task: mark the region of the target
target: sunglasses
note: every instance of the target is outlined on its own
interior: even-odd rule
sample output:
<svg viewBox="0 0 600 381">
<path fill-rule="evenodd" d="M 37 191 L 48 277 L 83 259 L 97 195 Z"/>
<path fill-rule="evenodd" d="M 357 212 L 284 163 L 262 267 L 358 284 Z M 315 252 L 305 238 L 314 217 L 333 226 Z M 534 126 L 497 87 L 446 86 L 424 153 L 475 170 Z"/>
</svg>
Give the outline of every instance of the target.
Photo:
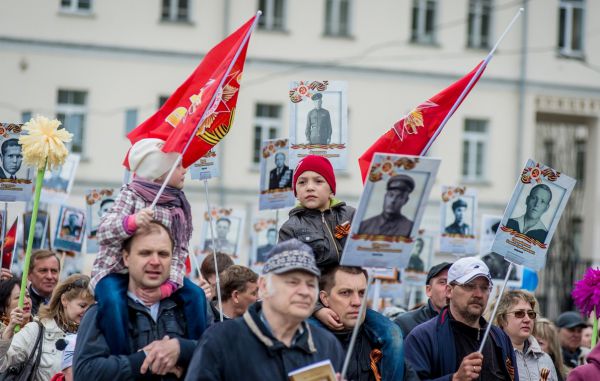
<svg viewBox="0 0 600 381">
<path fill-rule="evenodd" d="M 537 313 L 535 311 L 531 310 L 515 310 L 517 311 L 507 312 L 506 315 L 513 314 L 514 314 L 515 318 L 521 319 L 525 317 L 526 313 L 531 320 L 536 319 L 537 315 Z"/>
</svg>

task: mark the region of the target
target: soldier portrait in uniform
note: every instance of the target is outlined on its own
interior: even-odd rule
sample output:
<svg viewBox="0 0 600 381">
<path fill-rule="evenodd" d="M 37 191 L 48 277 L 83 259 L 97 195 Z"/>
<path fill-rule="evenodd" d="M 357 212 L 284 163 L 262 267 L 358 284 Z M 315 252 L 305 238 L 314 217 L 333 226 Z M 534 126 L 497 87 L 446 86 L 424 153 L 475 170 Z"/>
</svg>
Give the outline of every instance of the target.
<svg viewBox="0 0 600 381">
<path fill-rule="evenodd" d="M 305 135 L 307 140 L 307 144 L 328 144 L 331 142 L 332 130 L 331 116 L 328 110 L 322 107 L 323 99 L 323 93 L 315 93 L 311 98 L 314 103 L 314 108 L 310 110 L 307 116 Z"/>
<path fill-rule="evenodd" d="M 472 231 L 471 226 L 465 222 L 467 216 L 467 212 L 468 204 L 463 198 L 459 198 L 451 204 L 452 212 L 454 216 L 454 221 L 449 225 L 445 227 L 444 231 L 448 234 L 469 235 L 473 234 Z"/>
<path fill-rule="evenodd" d="M 287 188 L 291 188 L 292 186 L 293 170 L 289 168 L 286 164 L 286 155 L 282 152 L 277 152 L 274 156 L 275 169 L 270 170 L 269 175 L 269 185 L 268 189 L 270 190 Z"/>
<path fill-rule="evenodd" d="M 215 223 L 216 227 L 216 236 L 214 240 L 216 247 L 216 251 L 232 256 L 236 254 L 236 246 L 235 242 L 231 242 L 228 237 L 230 233 L 232 222 L 230 218 L 224 217 L 219 217 Z M 206 237 L 204 244 L 204 251 L 211 252 L 213 251 L 213 241 L 210 237 Z"/>
<path fill-rule="evenodd" d="M 409 237 L 413 227 L 413 221 L 402 213 L 402 209 L 407 203 L 415 187 L 415 183 L 412 177 L 404 174 L 401 174 L 390 177 L 387 181 L 385 194 L 381 213 L 377 215 L 362 221 L 358 230 L 358 234 L 396 236 L 400 236 Z"/>
</svg>

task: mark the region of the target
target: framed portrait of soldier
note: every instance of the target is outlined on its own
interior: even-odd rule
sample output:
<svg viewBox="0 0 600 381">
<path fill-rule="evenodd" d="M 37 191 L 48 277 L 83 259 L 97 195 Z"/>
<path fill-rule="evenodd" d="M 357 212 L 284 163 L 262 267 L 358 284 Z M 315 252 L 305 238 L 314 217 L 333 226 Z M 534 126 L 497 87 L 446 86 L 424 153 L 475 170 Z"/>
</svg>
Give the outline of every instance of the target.
<svg viewBox="0 0 600 381">
<path fill-rule="evenodd" d="M 97 231 L 102 219 L 112 208 L 115 203 L 117 195 L 114 189 L 110 188 L 106 188 L 104 189 L 91 189 L 86 192 L 85 200 L 86 204 L 86 229 L 87 233 L 86 248 L 86 253 L 97 253 L 99 249 L 97 238 Z"/>
<path fill-rule="evenodd" d="M 218 164 L 217 151 L 216 147 L 213 147 L 203 156 L 189 167 L 189 172 L 192 180 L 207 180 L 213 178 L 219 177 L 219 168 Z"/>
<path fill-rule="evenodd" d="M 341 262 L 342 265 L 366 267 L 404 268 L 408 266 L 414 243 L 418 236 L 419 227 L 430 192 L 439 168 L 440 160 L 424 157 L 397 155 L 375 154 L 351 227 Z"/>
<path fill-rule="evenodd" d="M 261 148 L 260 167 L 260 183 L 259 210 L 279 209 L 293 206 L 295 202 L 295 198 L 292 190 L 293 170 L 290 165 L 288 139 L 274 139 L 264 141 Z"/>
<path fill-rule="evenodd" d="M 577 180 L 546 166 L 529 158 L 522 172 L 504 214 L 492 245 L 492 252 L 502 255 L 512 262 L 536 270 L 543 268 L 545 264 L 548 247 L 562 213 Z"/>
<path fill-rule="evenodd" d="M 235 263 L 240 263 L 241 245 L 244 223 L 244 213 L 229 208 L 212 208 L 210 217 L 207 212 L 204 213 L 200 241 L 202 254 L 212 254 L 215 247 L 217 252 L 230 255 Z M 212 232 L 209 224 L 212 219 Z"/>
<path fill-rule="evenodd" d="M 80 156 L 76 154 L 69 154 L 61 167 L 51 171 L 47 170 L 44 177 L 41 195 L 41 201 L 44 202 L 58 204 L 65 204 L 68 198 L 74 181 L 78 165 L 80 160 Z"/>
<path fill-rule="evenodd" d="M 273 218 L 254 218 L 251 231 L 252 247 L 252 254 L 249 259 L 249 264 L 253 270 L 258 271 L 262 269 L 262 266 L 266 261 L 270 252 L 275 246 L 277 244 L 278 234 L 277 220 Z"/>
<path fill-rule="evenodd" d="M 334 169 L 338 170 L 346 168 L 348 140 L 347 123 L 348 125 L 347 83 L 340 81 L 318 81 L 296 81 L 291 83 L 289 92 L 290 106 L 290 165 L 293 169 L 301 159 L 310 154 L 324 156 L 330 160 Z"/>
<path fill-rule="evenodd" d="M 408 286 L 424 287 L 428 271 L 433 263 L 433 236 L 430 234 L 426 234 L 424 230 L 421 230 L 415 240 L 409 261 L 407 266 L 402 273 L 402 281 Z"/>
<path fill-rule="evenodd" d="M 85 211 L 81 209 L 65 206 L 61 206 L 59 213 L 58 220 L 54 242 L 54 248 L 58 250 L 77 252 L 81 252 L 83 242 L 85 235 L 85 223 L 86 225 Z"/>
<path fill-rule="evenodd" d="M 51 236 L 50 231 L 51 231 L 49 215 L 44 211 L 38 211 L 38 213 L 34 229 L 33 244 L 32 249 L 51 249 Z M 23 214 L 23 237 L 21 241 L 24 242 L 24 246 L 26 247 L 28 239 L 32 216 L 32 212 L 27 212 Z"/>
<path fill-rule="evenodd" d="M 479 251 L 482 256 L 490 252 L 491 252 L 492 244 L 501 222 L 503 216 L 497 215 L 492 215 L 484 214 L 481 218 L 481 224 L 479 233 L 480 235 L 480 247 Z"/>
<path fill-rule="evenodd" d="M 441 194 L 440 205 L 440 252 L 453 254 L 457 256 L 477 255 L 478 251 L 475 230 L 477 211 L 477 194 L 475 189 L 463 186 L 443 186 Z"/>
<path fill-rule="evenodd" d="M 0 123 L 0 160 L 1 164 L 0 173 L 0 201 L 8 202 L 19 201 L 30 201 L 32 197 L 34 186 L 33 179 L 35 175 L 35 169 L 25 164 L 23 160 L 22 148 L 19 142 L 19 138 L 22 132 L 22 124 Z"/>
<path fill-rule="evenodd" d="M 505 259 L 505 257 L 499 254 L 490 251 L 480 255 L 481 260 L 487 265 L 490 271 L 490 275 L 495 285 L 500 285 L 503 283 L 510 265 L 510 262 Z M 507 286 L 512 287 L 520 287 L 522 283 L 523 273 L 523 266 L 518 265 L 514 265 L 508 279 Z"/>
</svg>

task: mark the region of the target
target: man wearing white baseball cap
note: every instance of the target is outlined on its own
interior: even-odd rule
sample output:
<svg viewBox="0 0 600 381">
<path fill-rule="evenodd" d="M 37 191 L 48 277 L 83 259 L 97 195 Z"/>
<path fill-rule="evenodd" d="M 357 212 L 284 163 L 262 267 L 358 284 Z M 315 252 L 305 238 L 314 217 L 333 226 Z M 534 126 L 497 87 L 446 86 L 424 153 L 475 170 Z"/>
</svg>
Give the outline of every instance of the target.
<svg viewBox="0 0 600 381">
<path fill-rule="evenodd" d="M 481 344 L 488 322 L 482 317 L 487 304 L 492 286 L 492 281 L 488 267 L 479 258 L 467 257 L 458 260 L 448 269 L 448 283 L 446 287 L 446 295 L 449 305 L 443 309 L 438 316 L 414 328 L 405 341 L 405 351 L 407 359 L 422 380 L 439 379 L 456 381 L 481 380 L 500 380 L 513 381 L 518 379 L 515 356 L 509 337 L 498 327 L 492 326 L 481 354 L 477 352 Z"/>
</svg>

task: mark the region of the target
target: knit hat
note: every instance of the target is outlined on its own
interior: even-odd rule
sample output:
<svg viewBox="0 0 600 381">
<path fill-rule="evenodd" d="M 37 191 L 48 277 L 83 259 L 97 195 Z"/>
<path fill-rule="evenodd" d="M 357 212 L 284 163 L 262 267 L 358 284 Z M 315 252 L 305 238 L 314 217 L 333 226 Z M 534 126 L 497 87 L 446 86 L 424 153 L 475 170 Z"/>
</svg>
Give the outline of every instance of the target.
<svg viewBox="0 0 600 381">
<path fill-rule="evenodd" d="M 296 194 L 296 183 L 299 176 L 306 171 L 313 171 L 324 177 L 334 194 L 336 193 L 336 182 L 334 170 L 329 160 L 322 156 L 312 155 L 308 155 L 299 162 L 294 171 L 292 186 L 295 196 Z"/>
<path fill-rule="evenodd" d="M 147 138 L 137 142 L 129 149 L 129 163 L 130 171 L 143 178 L 150 180 L 154 180 L 160 177 L 169 171 L 176 161 L 179 153 L 164 153 L 161 149 L 165 142 L 163 140 L 154 138 Z"/>
</svg>

